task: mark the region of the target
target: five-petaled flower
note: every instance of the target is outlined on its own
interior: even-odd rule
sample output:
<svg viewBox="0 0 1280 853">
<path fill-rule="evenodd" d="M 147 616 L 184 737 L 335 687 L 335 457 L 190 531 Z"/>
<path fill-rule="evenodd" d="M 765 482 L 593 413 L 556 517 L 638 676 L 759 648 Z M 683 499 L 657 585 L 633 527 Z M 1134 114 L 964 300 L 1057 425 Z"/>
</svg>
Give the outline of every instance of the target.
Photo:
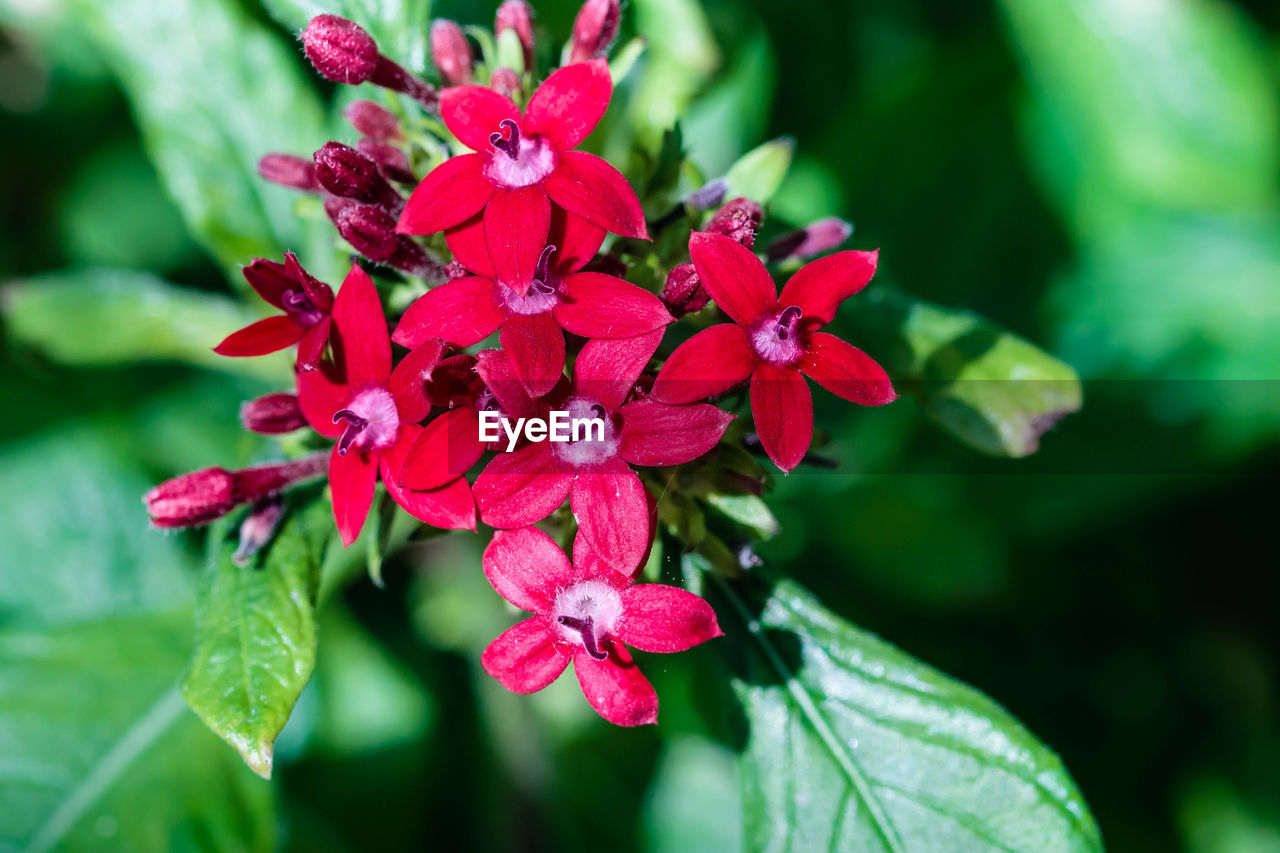
<svg viewBox="0 0 1280 853">
<path fill-rule="evenodd" d="M 660 467 L 687 463 L 710 451 L 719 441 L 734 416 L 710 404 L 672 406 L 644 398 L 627 401 L 641 373 L 653 355 L 662 336 L 662 330 L 630 339 L 589 341 L 576 359 L 573 384 L 564 395 L 547 395 L 555 408 L 565 411 L 571 419 L 599 418 L 604 422 L 603 435 L 589 434 L 576 441 L 531 443 L 516 451 L 497 455 L 475 481 L 474 490 L 482 521 L 496 528 L 513 529 L 533 524 L 549 515 L 569 496 L 571 509 L 589 546 L 611 565 L 627 572 L 641 560 L 650 543 L 649 508 L 644 485 L 630 466 Z"/>
<path fill-rule="evenodd" d="M 672 404 L 687 403 L 719 394 L 750 378 L 751 409 L 762 446 L 779 468 L 789 472 L 799 464 L 812 442 L 813 406 L 805 375 L 841 398 L 863 405 L 882 405 L 897 398 L 888 375 L 872 358 L 836 336 L 817 330 L 831 322 L 840 304 L 869 283 L 876 269 L 877 252 L 843 251 L 809 263 L 792 276 L 779 294 L 762 261 L 750 250 L 724 235 L 693 233 L 689 246 L 696 271 L 715 303 L 735 322 L 708 327 L 678 347 L 660 371 L 652 392 L 653 399 Z"/>
<path fill-rule="evenodd" d="M 443 342 L 433 339 L 411 352 L 392 370 L 391 344 L 381 301 L 369 276 L 354 264 L 334 301 L 332 339 L 335 361 L 297 375 L 299 403 L 310 425 L 320 434 L 337 439 L 330 456 L 329 475 L 335 521 L 345 546 L 356 540 L 371 506 L 379 474 L 389 494 L 407 512 L 429 525 L 449 529 L 475 529 L 475 508 L 468 482 L 459 478 L 428 492 L 401 488 L 404 459 L 423 430 L 419 425 L 431 408 L 423 387 L 443 353 Z"/>
<path fill-rule="evenodd" d="M 485 238 L 491 247 L 535 241 L 534 252 L 542 252 L 541 235 L 547 234 L 552 202 L 566 211 L 608 231 L 627 237 L 647 238 L 647 230 L 639 200 L 625 178 L 605 160 L 590 153 L 572 150 L 588 136 L 607 110 L 613 89 L 607 62 L 598 60 L 565 66 L 551 74 L 531 96 L 524 114 L 510 99 L 486 87 L 471 85 L 446 89 L 441 97 L 441 115 L 450 132 L 475 152 L 449 158 L 429 173 L 414 191 L 399 221 L 398 230 L 406 234 L 430 234 L 461 224 L 483 210 Z"/>
<path fill-rule="evenodd" d="M 478 217 L 447 233 L 448 244 L 456 259 L 475 275 L 459 278 L 430 290 L 409 307 L 393 334 L 394 342 L 412 348 L 433 337 L 459 347 L 471 346 L 500 329 L 500 342 L 530 395 L 545 396 L 562 376 L 567 348 L 562 330 L 587 338 L 626 338 L 650 333 L 674 320 L 656 294 L 603 272 L 579 272 L 595 256 L 605 236 L 604 230 L 556 208 L 551 215 L 549 232 L 540 232 L 530 223 L 522 241 L 485 245 L 483 220 Z"/>
<path fill-rule="evenodd" d="M 544 532 L 532 527 L 496 533 L 483 556 L 484 573 L 497 592 L 516 607 L 535 614 L 505 631 L 488 646 L 481 657 L 485 670 L 511 691 L 528 694 L 539 691 L 558 678 L 572 659 L 576 676 L 589 703 L 605 720 L 623 727 L 656 723 L 659 702 L 654 689 L 635 664 L 626 645 L 646 652 L 669 653 L 684 651 L 722 634 L 712 608 L 701 598 L 683 589 L 659 584 L 633 585 L 633 579 L 598 562 L 580 534 L 574 545 L 573 564 Z"/>
<path fill-rule="evenodd" d="M 284 349 L 298 343 L 297 366 L 305 371 L 313 369 L 323 354 L 330 327 L 330 313 L 334 304 L 334 295 L 329 287 L 312 276 L 301 266 L 295 254 L 286 252 L 284 264 L 258 258 L 243 269 L 244 277 L 264 301 L 281 310 L 283 314 L 265 318 L 229 335 L 214 350 L 220 355 L 236 357 L 258 356 Z"/>
</svg>

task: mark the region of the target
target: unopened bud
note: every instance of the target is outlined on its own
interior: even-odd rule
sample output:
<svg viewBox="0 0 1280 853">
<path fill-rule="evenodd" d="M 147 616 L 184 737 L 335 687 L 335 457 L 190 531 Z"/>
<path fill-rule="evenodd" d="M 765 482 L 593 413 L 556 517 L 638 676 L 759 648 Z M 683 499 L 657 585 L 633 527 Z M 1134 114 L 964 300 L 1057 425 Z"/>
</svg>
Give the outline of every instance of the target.
<svg viewBox="0 0 1280 853">
<path fill-rule="evenodd" d="M 462 264 L 456 260 L 452 260 L 443 266 L 443 275 L 446 282 L 469 276 L 473 274 Z"/>
<path fill-rule="evenodd" d="M 365 30 L 352 21 L 330 14 L 323 14 L 313 17 L 301 34 L 305 54 L 320 74 L 332 82 L 356 85 L 372 79 L 381 58 L 375 41 Z"/>
<path fill-rule="evenodd" d="M 727 236 L 748 248 L 753 248 L 756 235 L 762 221 L 763 212 L 760 206 L 747 198 L 740 197 L 727 202 L 712 218 L 705 229 L 706 232 Z"/>
<path fill-rule="evenodd" d="M 728 190 L 728 180 L 722 177 L 708 182 L 692 192 L 684 199 L 684 203 L 695 210 L 706 210 L 721 204 Z"/>
<path fill-rule="evenodd" d="M 323 198 L 323 205 L 326 213 L 329 218 L 336 226 L 341 215 L 347 208 L 354 206 L 359 203 L 353 200 L 327 194 Z"/>
<path fill-rule="evenodd" d="M 786 259 L 805 259 L 837 248 L 848 240 L 853 230 L 852 224 L 834 216 L 816 221 L 805 228 L 785 235 L 772 242 L 766 252 L 770 263 Z"/>
<path fill-rule="evenodd" d="M 445 85 L 450 86 L 462 85 L 471 81 L 474 61 L 470 44 L 460 26 L 451 20 L 437 19 L 431 24 L 430 33 L 431 58 Z"/>
<path fill-rule="evenodd" d="M 271 435 L 287 433 L 305 427 L 307 423 L 301 409 L 296 395 L 286 392 L 266 394 L 243 404 L 240 413 L 242 423 L 247 430 L 257 433 Z"/>
<path fill-rule="evenodd" d="M 416 177 L 412 172 L 408 155 L 401 149 L 395 146 L 376 142 L 367 138 L 359 141 L 356 147 L 359 152 L 377 164 L 378 169 L 386 179 L 405 184 L 416 183 Z"/>
<path fill-rule="evenodd" d="M 573 63 L 591 60 L 605 56 L 617 34 L 619 27 L 621 12 L 619 0 L 585 0 L 575 20 L 569 61 Z"/>
<path fill-rule="evenodd" d="M 341 236 L 361 254 L 373 261 L 383 263 L 390 259 L 398 247 L 400 235 L 395 232 L 396 219 L 380 206 L 369 204 L 353 204 L 342 209 L 334 221 Z"/>
<path fill-rule="evenodd" d="M 661 298 L 673 315 L 677 317 L 700 310 L 708 304 L 710 298 L 692 263 L 685 263 L 674 267 L 668 275 Z"/>
<path fill-rule="evenodd" d="M 375 102 L 367 100 L 352 102 L 344 111 L 344 117 L 358 132 L 372 140 L 379 142 L 395 141 L 404 138 L 397 117 L 388 110 Z"/>
<path fill-rule="evenodd" d="M 239 541 L 238 546 L 232 557 L 234 564 L 242 568 L 248 565 L 252 558 L 270 542 L 285 513 L 285 502 L 278 497 L 270 497 L 257 502 L 241 524 L 239 532 Z"/>
<path fill-rule="evenodd" d="M 510 68 L 500 67 L 494 69 L 490 77 L 489 87 L 493 90 L 506 97 L 514 100 L 521 89 L 521 77 Z"/>
<path fill-rule="evenodd" d="M 158 527 L 175 528 L 198 526 L 210 523 L 233 509 L 239 502 L 235 474 L 219 467 L 211 467 L 179 476 L 157 486 L 144 495 L 144 502 L 153 524 Z"/>
<path fill-rule="evenodd" d="M 514 30 L 523 48 L 525 70 L 534 69 L 534 49 L 533 10 L 529 3 L 524 0 L 506 0 L 497 9 L 494 28 L 495 36 L 500 37 L 505 30 Z"/>
<path fill-rule="evenodd" d="M 337 196 L 395 208 L 402 203 L 401 197 L 383 178 L 375 162 L 355 149 L 343 144 L 330 141 L 314 154 L 317 181 L 328 191 Z"/>
<path fill-rule="evenodd" d="M 259 159 L 257 166 L 258 174 L 264 179 L 270 182 L 306 192 L 318 192 L 320 187 L 316 177 L 314 164 L 311 160 L 287 154 L 274 153 L 265 155 Z"/>
</svg>

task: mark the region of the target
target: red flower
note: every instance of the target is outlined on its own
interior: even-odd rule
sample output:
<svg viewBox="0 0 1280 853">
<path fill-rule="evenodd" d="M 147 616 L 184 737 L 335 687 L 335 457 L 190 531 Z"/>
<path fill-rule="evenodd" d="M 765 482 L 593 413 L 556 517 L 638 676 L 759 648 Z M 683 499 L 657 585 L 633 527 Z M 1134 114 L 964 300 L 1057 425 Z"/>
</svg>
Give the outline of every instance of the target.
<svg viewBox="0 0 1280 853">
<path fill-rule="evenodd" d="M 305 271 L 292 252 L 285 254 L 285 264 L 258 258 L 243 269 L 247 281 L 264 300 L 285 313 L 258 321 L 228 336 L 213 350 L 220 355 L 238 357 L 262 355 L 281 350 L 293 344 L 298 343 L 297 366 L 304 370 L 313 370 L 322 355 L 329 332 L 334 296 L 331 289 Z"/>
<path fill-rule="evenodd" d="M 309 424 L 322 435 L 338 439 L 330 456 L 329 475 L 335 520 L 345 547 L 357 539 L 371 504 L 379 475 L 392 498 L 411 515 L 433 526 L 449 529 L 475 529 L 475 507 L 467 481 L 460 479 L 428 492 L 402 489 L 400 471 L 412 445 L 423 430 L 417 424 L 426 417 L 431 406 L 424 393 L 424 383 L 440 359 L 444 344 L 436 339 L 411 352 L 392 370 L 391 344 L 381 302 L 371 279 L 354 264 L 333 304 L 333 341 L 336 363 L 332 366 L 341 380 L 332 379 L 330 365 L 298 374 L 298 399 Z"/>
<path fill-rule="evenodd" d="M 717 305 L 735 322 L 706 328 L 679 347 L 665 363 L 652 390 L 652 398 L 674 404 L 700 400 L 725 391 L 750 377 L 752 414 L 763 447 L 780 469 L 790 472 L 801 460 L 811 444 L 813 428 L 812 400 L 804 375 L 838 396 L 863 405 L 882 405 L 897 398 L 888 376 L 872 358 L 834 335 L 816 331 L 831 322 L 841 302 L 861 290 L 874 276 L 878 252 L 845 251 L 817 260 L 801 268 L 785 285 L 780 295 L 763 264 L 753 252 L 724 235 L 693 233 L 689 247 L 698 275 Z"/>
<path fill-rule="evenodd" d="M 528 526 L 546 517 L 569 496 L 571 507 L 588 545 L 615 566 L 629 570 L 640 562 L 649 545 L 651 533 L 645 487 L 630 466 L 669 466 L 692 461 L 714 447 L 734 417 L 712 405 L 672 406 L 646 399 L 625 402 L 661 339 L 662 330 L 632 339 L 588 341 L 576 360 L 572 387 L 556 406 L 574 419 L 596 417 L 605 421 L 603 436 L 592 435 L 575 442 L 539 442 L 494 458 L 476 480 L 474 490 L 482 521 L 494 527 L 508 529 Z"/>
<path fill-rule="evenodd" d="M 621 727 L 649 724 L 657 721 L 658 700 L 653 687 L 636 666 L 626 646 L 657 653 L 681 652 L 722 634 L 713 610 L 703 599 L 683 589 L 657 584 L 632 585 L 632 580 L 581 555 L 582 536 L 574 544 L 574 565 L 546 534 L 533 527 L 510 531 L 498 531 L 484 553 L 484 572 L 496 591 L 512 604 L 535 615 L 509 628 L 489 645 L 481 657 L 484 669 L 510 691 L 526 694 L 541 690 L 559 677 L 571 659 L 585 698 L 604 719 Z"/>
<path fill-rule="evenodd" d="M 565 340 L 561 329 L 587 338 L 624 338 L 647 334 L 674 320 L 656 295 L 618 278 L 598 272 L 578 272 L 596 255 L 606 232 L 556 208 L 551 216 L 548 232 L 537 232 L 530 223 L 521 241 L 484 244 L 485 222 L 478 216 L 446 234 L 454 257 L 477 275 L 456 279 L 427 292 L 410 306 L 394 332 L 393 341 L 410 348 L 436 336 L 457 347 L 471 346 L 499 329 L 502 348 L 510 355 L 516 373 L 533 397 L 546 395 L 562 375 L 565 359 Z"/>
<path fill-rule="evenodd" d="M 612 94 L 612 80 L 605 60 L 567 65 L 550 75 L 530 98 L 524 115 L 510 99 L 486 87 L 471 85 L 446 89 L 441 98 L 441 115 L 449 130 L 465 145 L 477 152 L 450 158 L 428 174 L 413 193 L 399 221 L 398 231 L 408 234 L 430 234 L 455 226 L 484 211 L 486 238 L 491 246 L 520 242 L 525 235 L 545 233 L 549 224 L 551 202 L 599 227 L 624 236 L 648 238 L 641 204 L 624 177 L 603 159 L 589 153 L 572 150 L 588 136 L 605 113 Z"/>
</svg>

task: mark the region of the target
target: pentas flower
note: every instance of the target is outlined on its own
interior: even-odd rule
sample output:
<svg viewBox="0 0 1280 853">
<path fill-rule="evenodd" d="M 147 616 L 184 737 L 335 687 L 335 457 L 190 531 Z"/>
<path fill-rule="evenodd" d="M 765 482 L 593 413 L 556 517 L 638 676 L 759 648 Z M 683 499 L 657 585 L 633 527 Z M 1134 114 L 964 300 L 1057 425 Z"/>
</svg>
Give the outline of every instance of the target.
<svg viewBox="0 0 1280 853">
<path fill-rule="evenodd" d="M 401 488 L 401 471 L 408 453 L 423 430 L 419 425 L 431 409 L 423 387 L 443 353 L 443 342 L 431 341 L 410 353 L 392 370 L 391 344 L 380 299 L 370 277 L 354 264 L 335 300 L 332 313 L 335 362 L 298 375 L 298 399 L 310 425 L 322 435 L 337 439 L 330 456 L 329 471 L 334 517 L 345 547 L 356 540 L 370 508 L 379 475 L 393 500 L 413 516 L 433 526 L 449 529 L 475 529 L 475 508 L 467 481 L 459 479 L 428 492 Z"/>
<path fill-rule="evenodd" d="M 630 466 L 670 466 L 692 461 L 715 447 L 734 416 L 711 405 L 670 406 L 650 399 L 627 399 L 661 339 L 662 330 L 644 336 L 619 340 L 591 340 L 584 346 L 575 363 L 573 383 L 564 395 L 548 396 L 554 408 L 567 412 L 570 419 L 598 418 L 604 421 L 603 434 L 583 433 L 578 441 L 531 443 L 521 449 L 497 455 L 475 481 L 474 490 L 482 521 L 496 528 L 511 529 L 533 524 L 549 515 L 567 498 L 589 547 L 614 565 L 628 571 L 640 562 L 651 540 L 645 487 Z"/>
<path fill-rule="evenodd" d="M 286 252 L 284 264 L 258 258 L 243 269 L 243 275 L 254 290 L 268 303 L 284 313 L 260 320 L 228 336 L 213 350 L 221 355 L 235 357 L 259 356 L 284 349 L 298 343 L 297 366 L 304 370 L 312 370 L 323 354 L 330 327 L 330 313 L 334 304 L 334 295 L 329 287 L 312 276 L 301 266 L 295 254 Z"/>
<path fill-rule="evenodd" d="M 661 369 L 650 396 L 669 404 L 686 403 L 719 394 L 750 378 L 751 409 L 762 446 L 778 467 L 788 473 L 800 463 L 813 440 L 813 406 L 805 375 L 838 396 L 863 405 L 883 405 L 897 398 L 888 376 L 873 359 L 836 336 L 817 330 L 831 322 L 841 302 L 861 290 L 875 274 L 878 252 L 845 251 L 809 263 L 793 275 L 779 294 L 762 261 L 750 250 L 724 235 L 693 233 L 689 248 L 698 276 L 717 305 L 735 322 L 706 328 L 678 347 Z"/>
<path fill-rule="evenodd" d="M 524 113 L 507 97 L 486 87 L 471 85 L 444 90 L 440 111 L 447 128 L 474 153 L 452 157 L 430 172 L 413 193 L 399 221 L 398 230 L 406 234 L 430 234 L 461 224 L 483 210 L 485 238 L 491 247 L 515 245 L 548 231 L 552 202 L 572 214 L 606 230 L 628 237 L 648 238 L 641 203 L 624 177 L 604 160 L 592 154 L 572 150 L 588 136 L 605 113 L 612 94 L 612 82 L 606 61 L 599 60 L 565 66 L 550 75 L 532 95 Z"/>
<path fill-rule="evenodd" d="M 661 328 L 674 320 L 656 295 L 616 277 L 601 273 L 579 271 L 596 255 L 606 232 L 556 208 L 552 214 L 548 232 L 538 233 L 530 223 L 526 241 L 485 245 L 485 223 L 478 217 L 446 233 L 448 244 L 456 259 L 475 274 L 455 280 L 427 292 L 409 307 L 393 334 L 393 341 L 411 348 L 430 338 L 440 338 L 452 345 L 466 348 L 500 329 L 500 342 L 529 394 L 535 397 L 546 395 L 563 374 L 566 348 L 563 330 L 586 338 L 625 338 L 646 334 Z"/>
<path fill-rule="evenodd" d="M 497 532 L 483 555 L 484 573 L 497 592 L 516 607 L 535 614 L 502 633 L 483 651 L 483 668 L 510 691 L 526 694 L 541 690 L 559 677 L 571 660 L 582 691 L 593 708 L 606 720 L 622 727 L 649 724 L 657 721 L 658 701 L 655 690 L 633 661 L 627 646 L 647 652 L 670 653 L 686 650 L 722 634 L 712 608 L 701 598 L 683 589 L 657 584 L 633 585 L 632 579 L 580 554 L 581 537 L 574 547 L 574 564 L 542 530 L 531 528 Z"/>
</svg>

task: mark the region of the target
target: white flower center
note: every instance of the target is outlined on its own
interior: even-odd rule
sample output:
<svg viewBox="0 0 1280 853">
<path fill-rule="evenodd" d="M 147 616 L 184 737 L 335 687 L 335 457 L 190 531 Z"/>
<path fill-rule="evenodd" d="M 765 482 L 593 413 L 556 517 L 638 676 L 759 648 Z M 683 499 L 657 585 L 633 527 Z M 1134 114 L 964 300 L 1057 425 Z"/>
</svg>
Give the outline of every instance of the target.
<svg viewBox="0 0 1280 853">
<path fill-rule="evenodd" d="M 622 599 L 617 590 L 604 582 L 586 579 L 560 591 L 556 597 L 553 614 L 555 627 L 565 641 L 582 646 L 594 659 L 603 660 L 608 655 L 604 645 L 611 635 L 623 613 Z"/>
</svg>

